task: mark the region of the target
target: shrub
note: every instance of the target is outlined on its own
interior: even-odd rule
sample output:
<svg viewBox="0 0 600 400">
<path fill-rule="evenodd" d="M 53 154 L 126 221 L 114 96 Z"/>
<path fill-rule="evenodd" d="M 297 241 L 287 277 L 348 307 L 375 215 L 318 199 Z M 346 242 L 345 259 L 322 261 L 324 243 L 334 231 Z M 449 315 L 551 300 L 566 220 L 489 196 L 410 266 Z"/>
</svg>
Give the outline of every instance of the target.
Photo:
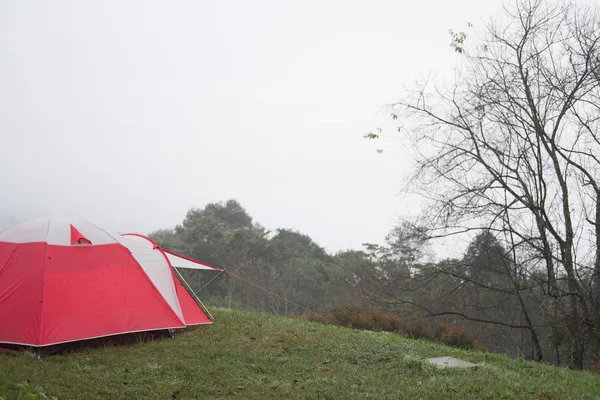
<svg viewBox="0 0 600 400">
<path fill-rule="evenodd" d="M 391 332 L 415 339 L 425 339 L 432 340 L 433 338 L 431 329 L 425 320 L 421 318 L 408 320 L 396 313 L 387 312 L 371 308 L 363 308 L 357 305 L 345 305 L 345 306 L 337 308 L 332 311 L 333 317 L 337 323 L 344 326 L 366 330 Z"/>
<path fill-rule="evenodd" d="M 335 308 L 332 312 L 333 319 L 340 325 L 358 329 L 377 331 L 384 331 L 396 333 L 412 339 L 420 339 L 438 342 L 445 345 L 467 349 L 477 349 L 477 344 L 474 338 L 467 329 L 446 324 L 440 325 L 435 334 L 429 323 L 424 318 L 406 319 L 398 314 L 365 307 L 355 304 L 349 304 L 341 307 Z"/>
<path fill-rule="evenodd" d="M 445 325 L 444 324 L 438 332 L 436 336 L 437 341 L 443 344 L 450 346 L 466 349 L 475 349 L 477 345 L 476 341 L 469 331 L 466 328 Z"/>
<path fill-rule="evenodd" d="M 423 318 L 411 319 L 413 320 L 406 321 L 403 331 L 404 336 L 414 339 L 418 339 L 433 340 L 434 336 L 431 328 L 427 322 Z"/>
<path fill-rule="evenodd" d="M 394 313 L 384 312 L 379 310 L 367 308 L 362 308 L 356 305 L 345 305 L 331 311 L 335 321 L 341 325 L 358 329 L 377 331 L 386 331 L 399 333 L 403 331 L 404 321 L 400 316 Z"/>
</svg>

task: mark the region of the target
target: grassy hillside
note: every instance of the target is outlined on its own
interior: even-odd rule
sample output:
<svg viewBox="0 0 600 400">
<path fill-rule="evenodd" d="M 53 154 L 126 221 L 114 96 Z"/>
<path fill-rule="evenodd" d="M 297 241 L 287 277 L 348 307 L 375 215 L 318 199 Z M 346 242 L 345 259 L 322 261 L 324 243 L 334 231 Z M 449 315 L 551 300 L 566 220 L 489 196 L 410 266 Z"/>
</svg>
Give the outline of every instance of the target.
<svg viewBox="0 0 600 400">
<path fill-rule="evenodd" d="M 280 398 L 297 399 L 397 399 L 401 398 L 430 399 L 450 398 L 497 399 L 600 399 L 600 375 L 584 372 L 577 372 L 540 364 L 530 365 L 524 362 L 486 353 L 463 351 L 426 342 L 408 340 L 392 334 L 361 331 L 260 314 L 216 309 L 214 315 L 217 323 L 208 327 L 200 327 L 179 331 L 174 338 L 102 348 L 84 348 L 38 360 L 33 355 L 11 356 L 0 354 L 0 398 L 13 399 L 18 391 L 16 384 L 28 381 L 49 395 L 62 399 L 206 399 L 235 397 L 242 399 Z M 480 364 L 477 369 L 440 369 L 423 363 L 421 359 L 437 356 L 452 356 Z"/>
</svg>

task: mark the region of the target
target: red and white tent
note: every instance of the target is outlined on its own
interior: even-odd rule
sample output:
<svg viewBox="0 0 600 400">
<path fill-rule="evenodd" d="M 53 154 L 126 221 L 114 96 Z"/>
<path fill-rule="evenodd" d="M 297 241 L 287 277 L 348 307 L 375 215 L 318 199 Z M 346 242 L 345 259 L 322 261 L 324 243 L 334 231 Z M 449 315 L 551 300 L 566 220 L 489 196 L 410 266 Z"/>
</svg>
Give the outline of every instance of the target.
<svg viewBox="0 0 600 400">
<path fill-rule="evenodd" d="M 194 324 L 210 324 L 211 320 L 177 278 L 169 257 L 178 262 L 189 262 L 192 267 L 213 268 L 177 255 L 164 252 L 148 238 L 130 235 L 113 236 L 96 226 L 81 220 L 65 217 L 53 216 L 30 220 L 16 225 L 0 233 L 0 342 L 40 347 L 49 345 L 133 332 L 179 328 Z"/>
</svg>

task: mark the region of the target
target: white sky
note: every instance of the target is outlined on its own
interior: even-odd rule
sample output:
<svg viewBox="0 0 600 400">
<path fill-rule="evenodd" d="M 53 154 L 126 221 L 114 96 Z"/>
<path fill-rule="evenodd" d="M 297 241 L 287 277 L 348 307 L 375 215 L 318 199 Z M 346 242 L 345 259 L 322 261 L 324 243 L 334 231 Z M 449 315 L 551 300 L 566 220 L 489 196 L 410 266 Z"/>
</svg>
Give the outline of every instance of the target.
<svg viewBox="0 0 600 400">
<path fill-rule="evenodd" d="M 456 57 L 449 45 L 448 28 L 463 29 L 468 21 L 476 25 L 499 9 L 499 3 L 491 0 L 419 1 L 219 1 L 40 1 L 6 0 L 0 2 L 0 218 L 10 216 L 20 219 L 54 213 L 78 216 L 109 230 L 145 232 L 179 224 L 189 208 L 235 197 L 256 220 L 271 230 L 280 227 L 298 229 L 331 251 L 360 246 L 364 242 L 381 242 L 397 216 L 413 211 L 419 204 L 398 196 L 410 161 L 403 153 L 400 142 L 371 143 L 361 137 L 367 132 L 391 122 L 383 106 L 401 95 L 403 86 L 432 71 L 442 75 L 451 72 Z M 374 150 L 383 144 L 389 148 L 380 156 Z"/>
</svg>

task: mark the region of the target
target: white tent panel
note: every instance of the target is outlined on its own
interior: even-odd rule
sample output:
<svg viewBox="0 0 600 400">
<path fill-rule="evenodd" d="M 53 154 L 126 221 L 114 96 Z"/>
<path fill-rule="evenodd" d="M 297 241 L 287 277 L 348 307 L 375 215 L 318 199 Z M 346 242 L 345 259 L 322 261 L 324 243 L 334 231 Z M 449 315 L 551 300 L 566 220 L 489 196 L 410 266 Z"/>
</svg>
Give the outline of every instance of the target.
<svg viewBox="0 0 600 400">
<path fill-rule="evenodd" d="M 165 251 L 166 256 L 168 257 L 169 261 L 173 267 L 180 268 L 192 269 L 201 270 L 218 270 L 218 269 L 196 262 L 183 258 L 171 253 Z"/>
<path fill-rule="evenodd" d="M 51 245 L 56 245 L 71 246 L 71 225 L 75 228 L 87 239 L 94 245 L 113 244 L 118 240 L 100 228 L 92 224 L 77 218 L 57 215 L 43 217 L 30 219 L 10 227 L 0 233 L 0 241 L 12 243 L 45 242 Z"/>
<path fill-rule="evenodd" d="M 161 250 L 155 247 L 153 243 L 143 237 L 131 235 L 123 235 L 118 237 L 119 242 L 123 245 L 128 248 L 133 256 L 144 270 L 155 286 L 160 292 L 174 312 L 183 320 L 184 319 L 177 294 L 173 276 L 170 268 Z"/>
</svg>

